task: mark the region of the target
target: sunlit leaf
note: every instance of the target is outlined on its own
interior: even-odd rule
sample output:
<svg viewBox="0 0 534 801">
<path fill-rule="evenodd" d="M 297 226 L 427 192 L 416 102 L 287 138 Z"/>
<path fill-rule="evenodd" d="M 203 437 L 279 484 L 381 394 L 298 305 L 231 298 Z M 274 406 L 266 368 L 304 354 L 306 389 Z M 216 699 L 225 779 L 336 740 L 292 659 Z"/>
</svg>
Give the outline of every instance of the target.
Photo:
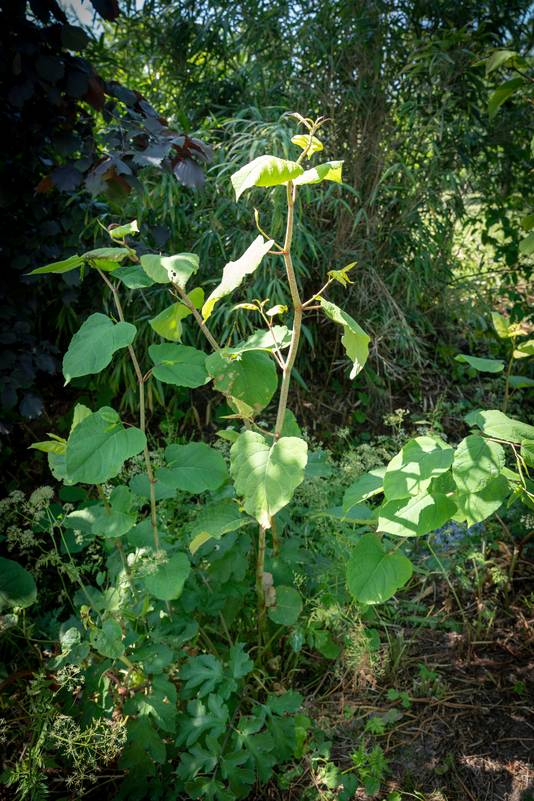
<svg viewBox="0 0 534 801">
<path fill-rule="evenodd" d="M 60 274 L 68 272 L 81 266 L 84 262 L 83 257 L 75 255 L 67 259 L 49 264 L 31 271 L 28 275 L 52 274 Z"/>
<path fill-rule="evenodd" d="M 298 437 L 283 437 L 274 443 L 269 443 L 261 434 L 245 430 L 231 447 L 231 474 L 234 479 L 237 494 L 243 498 L 245 510 L 265 528 L 271 527 L 271 518 L 281 509 L 289 503 L 297 486 L 302 482 L 307 459 L 307 443 Z"/>
<path fill-rule="evenodd" d="M 237 201 L 244 191 L 255 186 L 262 187 L 269 187 L 286 183 L 303 173 L 303 168 L 295 162 L 282 159 L 269 155 L 263 155 L 253 160 L 231 176 L 231 180 L 236 196 Z"/>
<path fill-rule="evenodd" d="M 232 356 L 227 357 L 222 353 L 215 353 L 208 356 L 205 362 L 206 369 L 213 380 L 215 389 L 223 394 L 232 402 L 238 406 L 238 411 L 246 417 L 251 417 L 263 410 L 270 402 L 278 386 L 278 378 L 275 365 L 269 354 L 261 351 L 246 351 L 237 357 Z"/>
<path fill-rule="evenodd" d="M 343 161 L 330 161 L 316 166 L 305 171 L 294 180 L 295 185 L 301 185 L 316 184 L 325 181 L 330 181 L 338 183 L 342 183 L 342 175 Z"/>
<path fill-rule="evenodd" d="M 330 319 L 343 327 L 344 332 L 341 340 L 347 354 L 353 365 L 349 378 L 354 379 L 358 373 L 362 370 L 368 358 L 370 338 L 352 317 L 333 303 L 321 298 L 320 303 L 325 313 Z"/>
<path fill-rule="evenodd" d="M 274 350 L 282 350 L 288 348 L 291 342 L 292 332 L 285 326 L 274 326 L 270 329 L 258 330 L 252 334 L 243 342 L 235 346 L 224 348 L 223 353 L 230 355 L 238 355 L 247 351 L 260 350 L 271 352 Z"/>
<path fill-rule="evenodd" d="M 323 150 L 324 148 L 322 142 L 317 137 L 310 134 L 298 134 L 291 137 L 291 142 L 301 148 L 303 151 L 307 149 L 307 158 L 310 158 L 314 154 Z"/>
<path fill-rule="evenodd" d="M 228 295 L 240 286 L 244 278 L 255 271 L 273 245 L 273 240 L 265 240 L 262 235 L 259 235 L 238 260 L 227 263 L 223 270 L 222 280 L 219 284 L 211 293 L 208 297 L 202 309 L 203 318 L 207 320 L 210 316 L 217 302 L 222 298 Z"/>
<path fill-rule="evenodd" d="M 497 443 L 490 441 L 479 435 L 470 435 L 463 440 L 456 449 L 452 469 L 453 478 L 460 492 L 477 492 L 499 475 L 505 464 L 505 453 L 503 448 Z"/>
<path fill-rule="evenodd" d="M 188 280 L 199 269 L 199 257 L 193 253 L 185 252 L 170 256 L 164 256 L 153 254 L 146 254 L 141 257 L 141 266 L 146 273 L 154 282 L 162 284 L 172 283 L 177 285 L 184 289 Z"/>
<path fill-rule="evenodd" d="M 467 414 L 464 419 L 471 426 L 477 426 L 488 436 L 511 442 L 519 443 L 526 439 L 530 440 L 534 438 L 534 426 L 522 422 L 509 417 L 499 410 L 476 410 Z"/>
<path fill-rule="evenodd" d="M 114 240 L 123 239 L 127 236 L 133 235 L 139 232 L 139 229 L 137 220 L 133 220 L 132 222 L 119 226 L 114 227 L 110 227 L 108 230 L 110 237 Z"/>
<path fill-rule="evenodd" d="M 456 512 L 456 504 L 443 493 L 430 493 L 423 491 L 417 495 L 384 502 L 378 509 L 378 531 L 386 532 L 395 536 L 406 537 L 421 536 L 439 528 L 449 521 Z"/>
</svg>

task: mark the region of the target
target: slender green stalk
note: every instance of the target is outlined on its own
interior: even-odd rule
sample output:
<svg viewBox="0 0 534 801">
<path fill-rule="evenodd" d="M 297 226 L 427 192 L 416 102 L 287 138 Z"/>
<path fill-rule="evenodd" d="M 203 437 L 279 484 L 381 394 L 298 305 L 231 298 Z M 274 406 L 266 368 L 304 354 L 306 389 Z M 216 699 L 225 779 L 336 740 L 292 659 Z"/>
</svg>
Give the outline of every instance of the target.
<svg viewBox="0 0 534 801">
<path fill-rule="evenodd" d="M 292 372 L 298 351 L 301 331 L 303 312 L 302 303 L 299 292 L 291 254 L 291 248 L 293 236 L 294 220 L 294 211 L 296 190 L 292 182 L 288 182 L 287 191 L 287 198 L 288 210 L 283 254 L 294 313 L 292 337 L 289 350 L 282 373 L 282 382 L 279 399 L 277 415 L 274 433 L 276 439 L 280 438 L 284 421 Z"/>
<path fill-rule="evenodd" d="M 218 343 L 207 326 L 198 310 L 194 305 L 183 288 L 178 285 L 173 283 L 173 286 L 179 295 L 182 302 L 192 313 L 202 332 L 214 350 L 215 351 L 220 351 L 221 349 Z"/>
<path fill-rule="evenodd" d="M 157 512 L 155 488 L 155 479 L 150 457 L 147 440 L 144 449 L 144 458 L 149 484 L 150 498 L 151 522 L 155 549 L 159 550 L 160 546 L 157 519 Z M 143 375 L 133 346 L 129 344 L 128 349 L 137 380 L 139 391 L 139 426 L 141 430 L 145 435 L 146 440 L 146 415 L 145 392 L 145 379 Z M 107 277 L 104 272 L 98 270 L 101 277 L 110 289 L 112 293 L 119 320 L 124 323 L 125 319 L 118 291 L 116 287 Z"/>
<path fill-rule="evenodd" d="M 266 544 L 265 528 L 261 525 L 259 529 L 257 558 L 256 563 L 256 590 L 258 602 L 258 634 L 260 645 L 265 624 L 266 602 L 265 596 L 264 577 L 265 550 Z"/>
</svg>

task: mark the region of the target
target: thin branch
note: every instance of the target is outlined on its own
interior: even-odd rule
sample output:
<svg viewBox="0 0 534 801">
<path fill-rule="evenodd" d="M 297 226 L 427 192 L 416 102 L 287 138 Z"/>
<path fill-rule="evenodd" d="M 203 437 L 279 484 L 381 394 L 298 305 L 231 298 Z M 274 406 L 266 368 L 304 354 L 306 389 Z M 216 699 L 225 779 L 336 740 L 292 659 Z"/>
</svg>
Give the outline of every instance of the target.
<svg viewBox="0 0 534 801">
<path fill-rule="evenodd" d="M 157 519 L 157 513 L 155 489 L 155 480 L 150 457 L 146 435 L 145 381 L 134 349 L 132 345 L 128 345 L 128 350 L 137 379 L 139 391 L 139 427 L 145 436 L 144 457 L 145 465 L 149 482 L 150 496 L 151 521 L 154 543 L 156 550 L 159 550 L 160 546 Z M 117 288 L 99 268 L 98 272 L 102 279 L 111 290 L 119 319 L 121 322 L 125 322 L 124 315 Z"/>
<path fill-rule="evenodd" d="M 173 283 L 172 285 L 177 292 L 183 304 L 190 310 L 204 335 L 214 350 L 218 352 L 221 348 L 214 336 L 211 333 L 198 310 L 192 302 L 183 288 L 177 284 Z"/>
</svg>

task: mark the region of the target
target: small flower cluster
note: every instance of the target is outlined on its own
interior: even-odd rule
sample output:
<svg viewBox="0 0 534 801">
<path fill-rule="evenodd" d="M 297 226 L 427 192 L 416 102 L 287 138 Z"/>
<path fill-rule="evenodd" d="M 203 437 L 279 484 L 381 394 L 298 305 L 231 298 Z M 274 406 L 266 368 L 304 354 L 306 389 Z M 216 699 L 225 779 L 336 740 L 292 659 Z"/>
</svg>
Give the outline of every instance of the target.
<svg viewBox="0 0 534 801">
<path fill-rule="evenodd" d="M 103 766 L 111 763 L 119 757 L 127 738 L 126 719 L 101 719 L 93 720 L 89 726 L 82 729 L 74 719 L 66 715 L 58 715 L 54 720 L 49 734 L 52 745 L 72 762 L 72 768 L 66 781 L 68 787 L 79 792 L 88 783 L 94 783 Z"/>
</svg>

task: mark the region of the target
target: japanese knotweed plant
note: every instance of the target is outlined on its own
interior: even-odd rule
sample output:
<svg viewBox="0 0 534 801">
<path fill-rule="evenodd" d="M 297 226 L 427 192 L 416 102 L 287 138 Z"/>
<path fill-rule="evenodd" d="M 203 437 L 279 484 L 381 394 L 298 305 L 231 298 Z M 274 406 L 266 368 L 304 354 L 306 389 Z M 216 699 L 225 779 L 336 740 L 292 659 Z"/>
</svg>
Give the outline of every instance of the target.
<svg viewBox="0 0 534 801">
<path fill-rule="evenodd" d="M 343 329 L 341 340 L 351 365 L 349 378 L 354 379 L 367 362 L 370 338 L 349 314 L 325 297 L 334 282 L 346 287 L 353 264 L 326 272 L 324 285 L 307 299 L 302 298 L 291 255 L 298 188 L 342 180 L 342 161 L 327 161 L 305 169 L 306 162 L 324 149 L 317 135 L 325 118 L 313 120 L 294 115 L 305 131 L 291 140 L 301 153 L 293 162 L 266 154 L 255 159 L 230 177 L 237 199 L 255 187 L 282 187 L 287 199 L 285 234 L 281 244 L 263 230 L 255 211 L 257 235 L 240 259 L 225 265 L 220 282 L 205 299 L 202 287 L 187 288 L 200 263 L 194 253 L 137 255 L 125 238 L 137 232 L 136 222 L 109 230 L 114 246 L 101 248 L 34 270 L 32 274 L 61 273 L 82 267 L 96 271 L 112 293 L 117 318 L 98 313 L 91 315 L 74 336 L 62 363 L 65 381 L 104 370 L 118 349 L 127 347 L 139 384 L 139 426 L 125 426 L 116 411 L 106 406 L 94 412 L 78 404 L 68 440 L 57 437 L 32 447 L 48 452 L 53 474 L 64 482 L 100 485 L 118 476 L 127 460 L 142 452 L 146 473 L 128 486 L 117 486 L 98 512 L 92 530 L 97 535 L 119 539 L 138 523 L 131 513 L 132 493 L 148 497 L 151 515 L 141 524 L 151 531 L 155 550 L 160 550 L 157 502 L 180 491 L 194 495 L 233 484 L 233 495 L 215 503 L 188 545 L 193 555 L 209 540 L 219 539 L 256 519 L 258 526 L 256 554 L 257 622 L 261 640 L 268 616 L 277 623 L 294 622 L 301 609 L 301 597 L 292 586 L 273 587 L 271 574 L 264 571 L 268 532 L 274 556 L 278 554 L 277 514 L 288 505 L 305 476 L 309 449 L 288 403 L 292 374 L 299 349 L 304 315 L 320 312 Z M 376 603 L 386 600 L 409 580 L 413 567 L 399 549 L 405 538 L 428 534 L 452 519 L 471 525 L 485 519 L 510 498 L 532 503 L 531 468 L 534 428 L 495 411 L 470 413 L 465 420 L 480 431 L 465 438 L 456 449 L 439 438 L 419 437 L 408 442 L 387 466 L 360 477 L 345 493 L 342 519 L 377 530 L 364 535 L 356 544 L 347 568 L 347 586 L 357 602 Z M 153 470 L 146 438 L 145 385 L 153 379 L 176 386 L 194 388 L 209 384 L 225 398 L 242 430 L 227 428 L 219 434 L 231 442 L 229 474 L 222 454 L 201 441 L 167 446 L 164 466 Z M 267 298 L 241 302 L 232 309 L 256 314 L 265 326 L 234 346 L 220 343 L 208 324 L 216 303 L 226 302 L 269 255 L 283 260 L 288 285 L 288 305 L 269 307 Z M 136 327 L 125 320 L 120 295 L 121 284 L 131 290 L 145 289 L 155 284 L 166 284 L 174 297 L 173 303 L 149 323 L 165 341 L 148 347 L 149 368 L 142 366 L 135 349 Z M 190 558 L 179 550 L 159 570 L 166 588 L 155 595 L 168 601 L 179 596 L 190 571 Z M 181 344 L 183 320 L 192 316 L 204 334 L 210 354 Z M 276 400 L 273 430 L 262 428 L 256 419 Z M 506 445 L 516 463 L 516 471 L 506 467 Z M 383 492 L 384 500 L 378 507 L 366 503 Z M 157 587 L 159 572 L 148 583 Z"/>
<path fill-rule="evenodd" d="M 80 270 L 100 277 L 111 293 L 115 314 L 92 313 L 73 337 L 62 363 L 65 382 L 104 371 L 117 351 L 126 347 L 138 381 L 139 424 L 127 425 L 113 408 L 76 406 L 68 439 L 54 435 L 32 447 L 47 453 L 52 474 L 68 487 L 79 484 L 81 506 L 49 524 L 61 529 L 63 549 L 69 558 L 99 538 L 107 555 L 107 577 L 99 574 L 96 588 L 82 582 L 72 602 L 78 619 L 64 624 L 52 667 L 75 663 L 85 668 L 88 716 L 110 714 L 118 685 L 128 720 L 128 739 L 119 767 L 130 775 L 122 798 L 164 798 L 169 766 L 178 761 L 176 793 L 223 800 L 245 797 L 256 780 L 267 781 L 276 763 L 301 755 L 309 720 L 297 713 L 302 699 L 294 692 L 274 696 L 265 683 L 274 645 L 297 623 L 304 603 L 290 570 L 268 570 L 283 549 L 280 523 L 298 487 L 318 467 L 288 403 L 304 316 L 322 314 L 339 327 L 353 380 L 367 363 L 370 339 L 357 322 L 326 296 L 333 283 L 346 287 L 353 264 L 326 272 L 323 285 L 307 299 L 302 297 L 292 258 L 293 233 L 298 221 L 298 188 L 342 181 L 342 161 L 307 163 L 324 149 L 317 134 L 324 122 L 294 115 L 305 131 L 291 140 L 300 153 L 294 162 L 264 154 L 231 176 L 237 200 L 257 186 L 286 193 L 285 233 L 281 242 L 265 232 L 256 213 L 256 236 L 241 257 L 225 266 L 220 281 L 206 298 L 201 287 L 190 286 L 200 264 L 194 253 L 139 255 L 129 243 L 138 230 L 136 222 L 109 229 L 112 244 L 32 271 L 34 275 Z M 384 602 L 410 579 L 413 565 L 401 550 L 407 538 L 428 534 L 453 519 L 473 524 L 493 514 L 504 502 L 519 498 L 532 507 L 533 485 L 528 473 L 534 462 L 534 428 L 496 411 L 475 411 L 466 420 L 475 430 L 455 448 L 439 438 L 421 437 L 409 441 L 387 466 L 363 475 L 346 491 L 342 508 L 326 511 L 357 531 L 346 567 L 347 587 L 353 599 L 362 605 Z M 171 443 L 164 450 L 164 464 L 155 466 L 148 446 L 145 396 L 149 382 L 193 389 L 209 384 L 224 397 L 232 412 L 220 436 L 231 443 L 229 466 L 220 450 L 203 442 Z M 287 279 L 287 305 L 270 306 L 267 299 L 242 300 L 232 307 L 236 314 L 254 314 L 262 326 L 238 344 L 220 342 L 210 320 L 215 304 L 230 303 L 246 278 L 262 266 L 271 269 L 279 260 Z M 124 319 L 123 291 L 149 291 L 154 285 L 167 286 L 173 302 L 148 324 L 159 338 L 142 354 L 136 350 L 136 326 Z M 29 607 L 37 598 L 33 577 L 13 560 L 0 560 L 0 607 Z M 178 532 L 168 526 L 164 503 L 178 496 L 190 500 L 191 517 Z M 182 330 L 192 319 L 206 339 L 206 351 L 182 344 Z M 126 483 L 120 480 L 130 460 L 141 456 L 144 468 Z M 197 496 L 210 497 L 196 512 Z M 516 467 L 506 467 L 506 448 Z M 251 555 L 255 580 L 248 578 Z M 249 603 L 249 593 L 255 598 L 255 613 Z"/>
</svg>

